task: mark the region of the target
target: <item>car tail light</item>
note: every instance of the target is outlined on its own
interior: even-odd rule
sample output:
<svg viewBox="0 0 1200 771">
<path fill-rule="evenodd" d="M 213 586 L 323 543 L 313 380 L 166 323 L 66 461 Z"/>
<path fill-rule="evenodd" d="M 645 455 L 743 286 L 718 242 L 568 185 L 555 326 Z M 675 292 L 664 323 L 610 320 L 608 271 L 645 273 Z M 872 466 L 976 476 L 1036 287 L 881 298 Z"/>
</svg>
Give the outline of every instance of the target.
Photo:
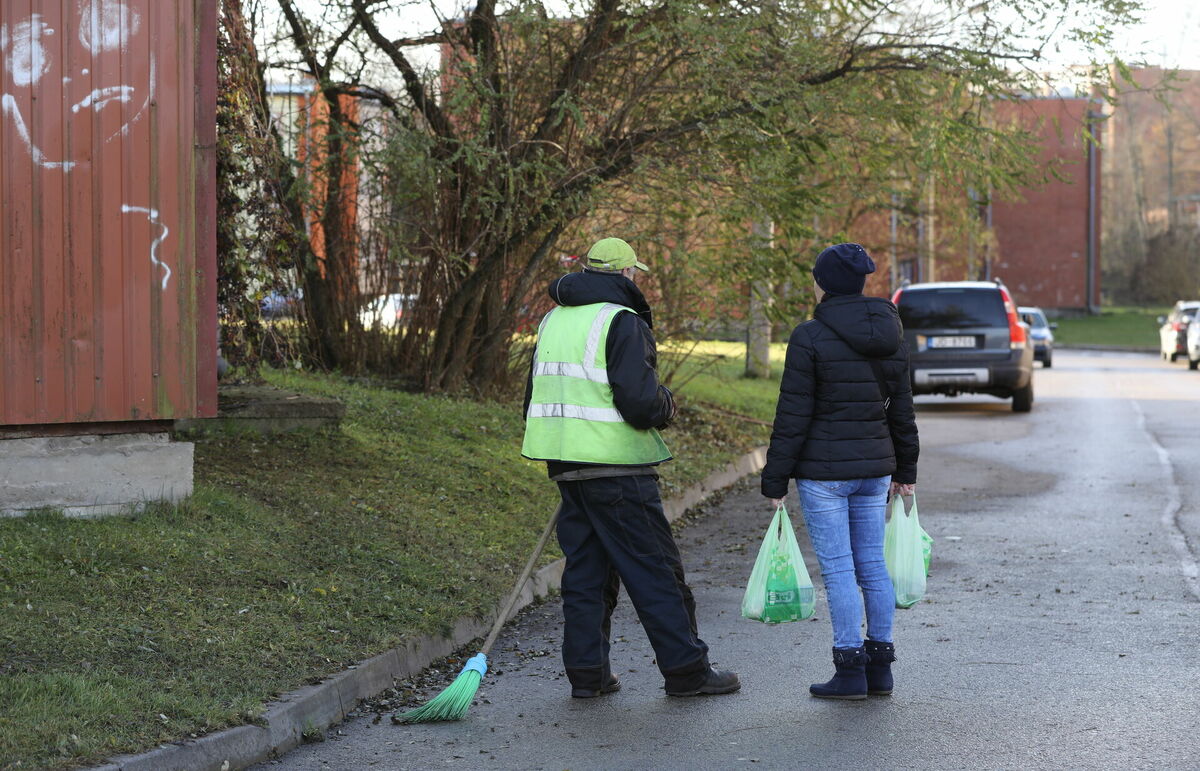
<svg viewBox="0 0 1200 771">
<path fill-rule="evenodd" d="M 892 296 L 891 301 L 894 305 L 898 305 L 901 294 L 903 290 L 901 289 L 897 289 Z"/>
<path fill-rule="evenodd" d="M 1010 349 L 1022 349 L 1026 347 L 1027 338 L 1025 329 L 1021 324 L 1014 304 L 1010 296 L 1005 288 L 1000 287 L 1000 291 L 1002 296 L 1008 320 L 1010 336 Z"/>
<path fill-rule="evenodd" d="M 1174 322 L 1173 327 L 1174 331 L 1179 332 L 1185 330 L 1185 325 L 1181 322 Z"/>
</svg>

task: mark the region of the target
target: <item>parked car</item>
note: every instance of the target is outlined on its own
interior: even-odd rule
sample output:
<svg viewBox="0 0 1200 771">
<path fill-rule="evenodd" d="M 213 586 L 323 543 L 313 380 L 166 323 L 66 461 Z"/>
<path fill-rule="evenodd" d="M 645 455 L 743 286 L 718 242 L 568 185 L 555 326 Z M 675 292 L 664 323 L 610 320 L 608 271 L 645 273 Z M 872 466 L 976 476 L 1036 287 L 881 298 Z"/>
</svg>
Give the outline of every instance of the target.
<svg viewBox="0 0 1200 771">
<path fill-rule="evenodd" d="M 1006 287 L 998 282 L 946 282 L 915 284 L 903 287 L 894 294 L 893 301 L 898 307 L 910 356 L 913 394 L 940 394 L 955 396 L 961 393 L 982 393 L 1012 400 L 1013 412 L 1029 412 L 1033 402 L 1033 364 L 1034 348 L 1029 339 L 1029 329 L 1019 318 L 1016 305 Z"/>
<path fill-rule="evenodd" d="M 1042 362 L 1044 368 L 1050 368 L 1052 363 L 1054 340 L 1053 330 L 1057 329 L 1057 323 L 1050 323 L 1041 309 L 1037 307 L 1028 306 L 1018 308 L 1018 312 L 1022 320 L 1030 329 L 1029 336 L 1034 345 L 1034 357 L 1036 361 Z"/>
<path fill-rule="evenodd" d="M 1200 312 L 1193 317 L 1187 328 L 1187 333 L 1186 349 L 1189 369 L 1196 370 L 1200 367 Z"/>
<path fill-rule="evenodd" d="M 360 321 L 365 328 L 370 329 L 378 325 L 383 329 L 394 329 L 402 325 L 406 312 L 415 304 L 418 295 L 414 294 L 393 293 L 374 297 L 365 304 L 360 312 Z"/>
<path fill-rule="evenodd" d="M 1160 352 L 1163 359 L 1173 362 L 1180 356 L 1187 355 L 1187 327 L 1200 310 L 1200 301 L 1179 301 L 1174 306 L 1168 316 L 1157 319 L 1160 324 Z"/>
<path fill-rule="evenodd" d="M 260 307 L 263 318 L 271 319 L 280 318 L 288 318 L 296 316 L 302 305 L 303 299 L 303 290 L 298 288 L 294 290 L 273 290 L 267 293 L 260 302 Z"/>
</svg>

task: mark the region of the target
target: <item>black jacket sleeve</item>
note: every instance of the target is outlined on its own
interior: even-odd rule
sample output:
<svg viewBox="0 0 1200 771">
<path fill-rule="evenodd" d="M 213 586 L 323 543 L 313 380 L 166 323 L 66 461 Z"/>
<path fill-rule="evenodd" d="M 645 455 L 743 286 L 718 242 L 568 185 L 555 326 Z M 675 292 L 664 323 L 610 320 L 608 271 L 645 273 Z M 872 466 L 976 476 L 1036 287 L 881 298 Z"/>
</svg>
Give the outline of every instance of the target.
<svg viewBox="0 0 1200 771">
<path fill-rule="evenodd" d="M 772 498 L 786 497 L 789 482 L 801 453 L 815 408 L 814 348 L 807 330 L 801 325 L 794 330 L 788 344 L 777 409 L 765 465 L 761 475 L 761 490 L 763 495 Z"/>
<path fill-rule="evenodd" d="M 673 400 L 669 390 L 659 384 L 656 371 L 657 359 L 656 344 L 649 326 L 636 314 L 622 311 L 617 313 L 610 326 L 606 344 L 607 370 L 616 407 L 626 421 L 635 428 L 644 430 L 665 425 L 674 411 Z"/>
<path fill-rule="evenodd" d="M 892 481 L 903 484 L 915 484 L 917 477 L 917 464 L 919 453 L 919 441 L 912 396 L 907 344 L 902 341 L 900 351 L 889 363 L 889 381 L 891 400 L 887 412 L 887 419 L 896 459 L 896 469 Z"/>
</svg>

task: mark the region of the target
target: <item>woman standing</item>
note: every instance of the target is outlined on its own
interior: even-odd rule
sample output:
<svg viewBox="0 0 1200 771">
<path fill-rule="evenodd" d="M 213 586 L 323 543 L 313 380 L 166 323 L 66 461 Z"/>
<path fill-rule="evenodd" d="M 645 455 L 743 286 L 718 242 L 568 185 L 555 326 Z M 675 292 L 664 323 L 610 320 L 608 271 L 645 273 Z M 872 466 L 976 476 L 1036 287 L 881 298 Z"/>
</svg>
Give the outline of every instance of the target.
<svg viewBox="0 0 1200 771">
<path fill-rule="evenodd" d="M 829 682 L 809 686 L 813 697 L 864 700 L 868 694 L 890 694 L 892 689 L 894 591 L 884 563 L 885 507 L 890 494 L 913 494 L 919 447 L 909 379 L 908 356 L 896 307 L 886 299 L 862 296 L 866 277 L 876 266 L 862 246 L 846 242 L 822 250 L 813 268 L 818 300 L 813 319 L 797 326 L 790 337 L 773 430 L 760 490 L 776 509 L 787 495 L 789 478 L 795 478 L 807 528 L 822 571 L 833 629 L 833 661 L 837 672 Z M 865 606 L 867 637 L 861 634 Z"/>
</svg>

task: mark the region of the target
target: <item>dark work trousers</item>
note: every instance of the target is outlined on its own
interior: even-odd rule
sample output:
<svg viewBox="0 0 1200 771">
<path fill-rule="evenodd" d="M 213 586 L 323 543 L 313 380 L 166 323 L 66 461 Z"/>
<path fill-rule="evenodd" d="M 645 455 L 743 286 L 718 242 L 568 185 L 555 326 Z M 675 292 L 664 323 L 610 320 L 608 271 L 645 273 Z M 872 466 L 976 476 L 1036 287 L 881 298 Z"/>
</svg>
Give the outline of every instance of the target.
<svg viewBox="0 0 1200 771">
<path fill-rule="evenodd" d="M 565 561 L 561 590 L 564 616 L 563 661 L 572 687 L 596 689 L 607 680 L 609 673 L 609 624 L 618 589 L 617 575 L 624 585 L 652 645 L 668 688 L 673 690 L 698 687 L 708 671 L 707 645 L 697 635 L 694 597 L 686 583 L 681 558 L 663 511 L 656 477 L 649 475 L 558 482 L 563 503 L 556 530 Z"/>
</svg>

